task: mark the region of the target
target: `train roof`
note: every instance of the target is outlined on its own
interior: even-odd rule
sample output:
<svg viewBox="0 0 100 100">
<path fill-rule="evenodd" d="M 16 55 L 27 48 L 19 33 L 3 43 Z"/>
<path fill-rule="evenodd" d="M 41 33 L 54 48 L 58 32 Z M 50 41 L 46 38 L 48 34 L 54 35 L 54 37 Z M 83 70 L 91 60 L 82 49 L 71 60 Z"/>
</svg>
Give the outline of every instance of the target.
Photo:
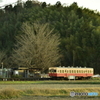
<svg viewBox="0 0 100 100">
<path fill-rule="evenodd" d="M 94 68 L 84 67 L 79 66 L 81 67 L 76 66 L 78 67 L 68 66 L 69 67 L 62 66 L 58 66 L 60 67 L 49 67 L 52 68 L 56 68 L 54 69 L 60 68 L 58 69 L 62 68 L 60 69 L 64 68 L 67 69 L 71 68 L 76 69 L 92 69 Z"/>
</svg>

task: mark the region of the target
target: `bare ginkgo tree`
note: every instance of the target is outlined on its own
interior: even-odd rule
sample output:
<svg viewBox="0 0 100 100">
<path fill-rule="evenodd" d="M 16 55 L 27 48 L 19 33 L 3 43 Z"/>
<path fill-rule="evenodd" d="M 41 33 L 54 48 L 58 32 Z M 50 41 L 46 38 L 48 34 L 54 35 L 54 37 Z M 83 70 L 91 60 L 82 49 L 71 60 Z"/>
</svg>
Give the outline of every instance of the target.
<svg viewBox="0 0 100 100">
<path fill-rule="evenodd" d="M 38 22 L 36 23 L 31 24 L 27 23 L 24 23 L 22 26 L 22 28 L 23 34 L 22 34 L 18 36 L 17 35 L 16 41 L 17 39 L 17 44 L 15 45 L 14 54 L 13 52 L 12 56 L 14 63 L 15 63 L 19 66 L 24 66 L 29 67 L 34 66 L 32 67 L 42 68 L 44 70 L 48 68 L 49 67 L 57 65 L 60 61 L 59 62 L 60 57 L 59 50 L 60 39 L 58 35 L 54 33 L 53 32 L 53 28 L 52 31 L 49 27 L 49 24 L 41 24 Z"/>
</svg>

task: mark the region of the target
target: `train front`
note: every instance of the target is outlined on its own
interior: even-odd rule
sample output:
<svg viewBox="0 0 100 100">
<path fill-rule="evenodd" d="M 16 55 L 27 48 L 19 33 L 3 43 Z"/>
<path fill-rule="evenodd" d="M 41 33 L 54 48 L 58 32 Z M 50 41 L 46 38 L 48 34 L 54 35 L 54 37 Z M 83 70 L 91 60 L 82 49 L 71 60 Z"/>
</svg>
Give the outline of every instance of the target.
<svg viewBox="0 0 100 100">
<path fill-rule="evenodd" d="M 49 77 L 53 78 L 56 77 L 57 77 L 57 68 L 55 67 L 50 67 L 49 70 Z"/>
</svg>

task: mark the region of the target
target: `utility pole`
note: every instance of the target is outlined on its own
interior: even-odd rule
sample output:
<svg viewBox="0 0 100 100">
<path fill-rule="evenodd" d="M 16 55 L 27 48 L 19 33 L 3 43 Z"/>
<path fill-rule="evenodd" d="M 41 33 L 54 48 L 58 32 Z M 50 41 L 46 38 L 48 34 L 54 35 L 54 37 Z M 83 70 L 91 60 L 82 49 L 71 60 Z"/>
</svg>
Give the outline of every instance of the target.
<svg viewBox="0 0 100 100">
<path fill-rule="evenodd" d="M 2 66 L 2 70 L 3 68 L 3 62 L 1 64 Z"/>
</svg>

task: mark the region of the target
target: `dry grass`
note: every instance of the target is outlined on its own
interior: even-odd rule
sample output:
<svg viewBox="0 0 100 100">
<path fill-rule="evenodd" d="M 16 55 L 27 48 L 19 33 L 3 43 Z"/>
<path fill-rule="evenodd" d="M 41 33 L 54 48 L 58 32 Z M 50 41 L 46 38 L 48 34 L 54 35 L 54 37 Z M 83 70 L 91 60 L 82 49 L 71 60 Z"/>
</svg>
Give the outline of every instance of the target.
<svg viewBox="0 0 100 100">
<path fill-rule="evenodd" d="M 8 89 L 4 89 L 0 91 L 0 98 L 2 99 L 6 99 L 18 97 L 20 96 L 21 92 L 22 91 L 11 88 L 6 88 Z"/>
<path fill-rule="evenodd" d="M 70 97 L 70 92 L 74 91 L 75 92 L 97 92 L 99 95 L 97 98 L 100 97 L 100 89 L 100 84 L 76 84 L 77 82 L 74 84 L 69 84 L 74 82 L 76 81 L 71 82 L 73 81 L 68 81 L 68 83 L 65 81 L 51 81 L 53 82 L 49 81 L 44 82 L 40 81 L 35 81 L 37 82 L 13 82 L 15 83 L 11 82 L 13 83 L 9 82 L 5 82 L 5 83 L 4 85 L 1 81 L 0 88 L 0 99 L 7 99 L 14 98 L 18 98 L 21 96 L 24 97 L 24 96 L 28 97 L 33 96 L 31 97 L 35 96 L 33 97 L 38 96 L 45 96 L 47 97 L 52 96 L 56 97 L 54 96 L 60 97 L 65 96 Z M 21 99 L 17 99 L 19 100 Z M 90 100 L 89 98 L 88 100 Z M 28 84 L 25 84 L 26 83 Z"/>
<path fill-rule="evenodd" d="M 7 89 L 1 90 L 0 93 L 0 99 L 4 99 L 17 98 L 21 96 L 70 96 L 70 92 L 74 91 L 75 92 L 97 92 L 99 95 L 100 97 L 100 88 L 83 88 L 85 89 L 78 88 L 64 89 L 49 89 L 51 88 L 47 89 L 31 89 L 19 90 L 11 88 L 9 88 Z"/>
<path fill-rule="evenodd" d="M 76 89 L 76 88 L 71 89 L 73 88 L 69 89 L 36 89 L 24 90 L 24 94 L 27 95 L 41 96 L 69 96 L 69 95 L 71 91 L 77 92 L 81 93 L 79 92 L 98 92 L 96 93 L 100 94 L 100 88 L 87 88 L 83 89 L 79 88 Z"/>
</svg>

